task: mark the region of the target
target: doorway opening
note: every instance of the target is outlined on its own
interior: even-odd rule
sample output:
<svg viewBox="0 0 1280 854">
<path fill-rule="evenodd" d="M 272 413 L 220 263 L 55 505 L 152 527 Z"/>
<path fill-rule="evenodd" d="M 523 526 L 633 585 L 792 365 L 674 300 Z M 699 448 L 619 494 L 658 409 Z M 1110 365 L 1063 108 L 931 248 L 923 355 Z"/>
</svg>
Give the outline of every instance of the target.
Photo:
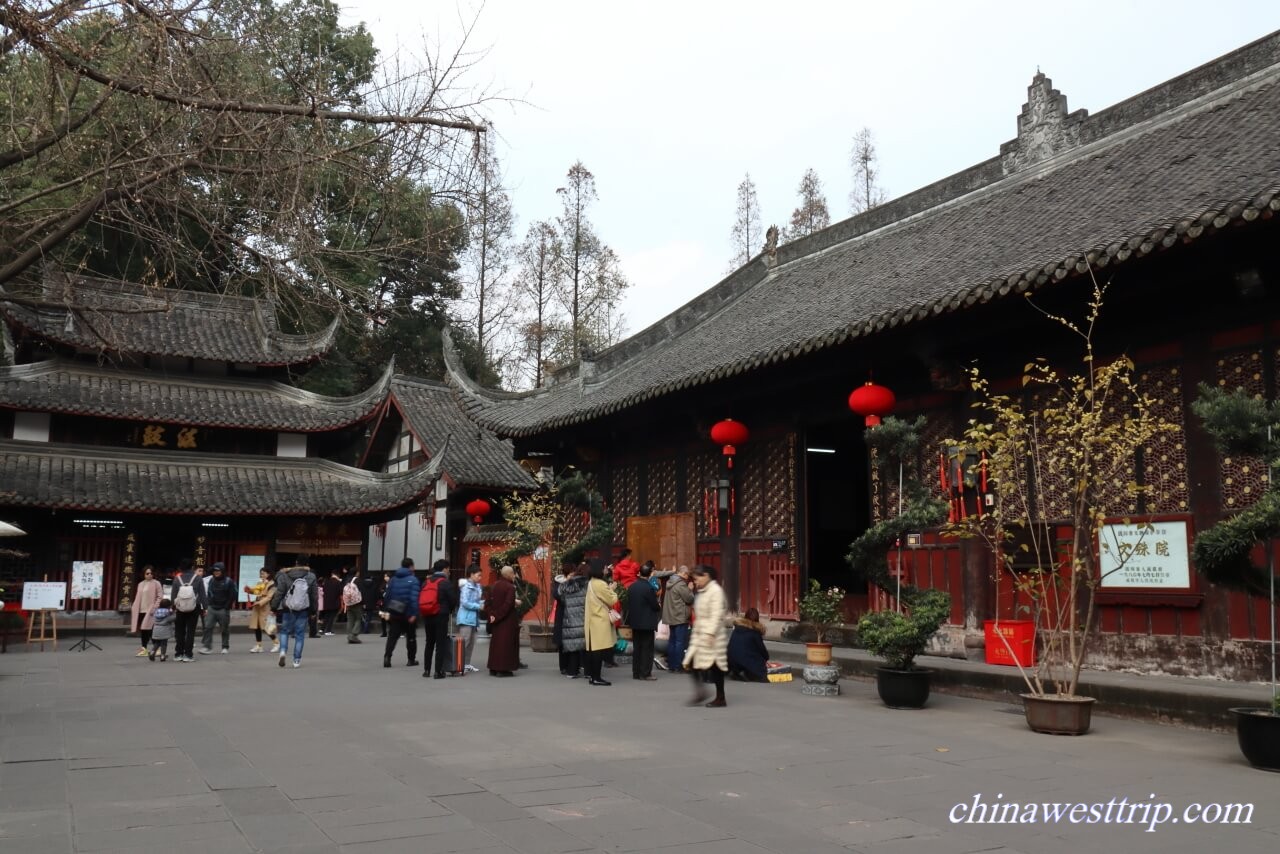
<svg viewBox="0 0 1280 854">
<path fill-rule="evenodd" d="M 837 423 L 813 426 L 806 430 L 804 452 L 807 518 L 808 576 L 826 587 L 839 586 L 855 598 L 867 596 L 866 578 L 856 578 L 845 559 L 850 543 L 867 529 L 870 523 L 868 456 L 862 433 L 847 421 Z"/>
</svg>

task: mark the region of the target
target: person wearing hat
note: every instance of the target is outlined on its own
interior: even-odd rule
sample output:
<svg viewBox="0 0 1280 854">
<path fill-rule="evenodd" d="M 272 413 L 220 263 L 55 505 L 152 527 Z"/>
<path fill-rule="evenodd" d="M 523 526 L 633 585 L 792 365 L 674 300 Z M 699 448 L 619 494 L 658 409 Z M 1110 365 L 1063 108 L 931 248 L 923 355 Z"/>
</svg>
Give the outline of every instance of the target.
<svg viewBox="0 0 1280 854">
<path fill-rule="evenodd" d="M 206 586 L 208 610 L 201 654 L 212 654 L 212 642 L 214 631 L 221 625 L 221 652 L 226 655 L 229 651 L 230 613 L 237 600 L 236 584 L 226 575 L 225 566 L 222 562 L 216 562 L 211 566 L 212 576 Z"/>
</svg>

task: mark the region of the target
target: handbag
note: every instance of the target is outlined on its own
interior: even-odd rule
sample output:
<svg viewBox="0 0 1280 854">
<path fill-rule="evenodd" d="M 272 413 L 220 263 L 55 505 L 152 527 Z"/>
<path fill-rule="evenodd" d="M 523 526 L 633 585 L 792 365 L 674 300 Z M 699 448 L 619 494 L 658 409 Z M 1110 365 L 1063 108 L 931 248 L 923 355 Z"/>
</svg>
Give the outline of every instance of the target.
<svg viewBox="0 0 1280 854">
<path fill-rule="evenodd" d="M 618 626 L 622 621 L 622 617 L 620 613 L 614 610 L 610 610 L 607 612 L 610 623 L 614 626 Z"/>
<path fill-rule="evenodd" d="M 394 599 L 388 599 L 383 605 L 390 614 L 398 616 L 404 616 L 408 609 L 408 604 L 402 600 Z"/>
</svg>

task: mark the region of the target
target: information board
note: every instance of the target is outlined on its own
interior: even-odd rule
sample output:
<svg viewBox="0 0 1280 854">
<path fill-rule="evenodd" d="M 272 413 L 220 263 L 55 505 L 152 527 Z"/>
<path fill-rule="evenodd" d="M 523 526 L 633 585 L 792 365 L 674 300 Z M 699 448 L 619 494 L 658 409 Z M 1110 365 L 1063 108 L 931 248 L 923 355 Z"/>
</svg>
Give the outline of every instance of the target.
<svg viewBox="0 0 1280 854">
<path fill-rule="evenodd" d="M 23 588 L 22 609 L 29 611 L 54 609 L 65 610 L 67 586 L 65 582 L 25 582 Z"/>
<path fill-rule="evenodd" d="M 265 555 L 241 555 L 239 559 L 237 593 L 239 602 L 244 603 L 253 601 L 256 597 L 244 592 L 245 587 L 255 587 L 260 581 L 259 574 L 265 563 Z"/>
<path fill-rule="evenodd" d="M 1107 524 L 1102 526 L 1099 537 L 1099 550 L 1102 590 L 1149 588 L 1184 590 L 1191 586 L 1187 526 L 1186 521 L 1159 521 L 1130 524 Z"/>
<path fill-rule="evenodd" d="M 71 599 L 100 599 L 103 594 L 103 585 L 104 565 L 102 561 L 75 561 L 72 565 L 71 588 Z"/>
</svg>

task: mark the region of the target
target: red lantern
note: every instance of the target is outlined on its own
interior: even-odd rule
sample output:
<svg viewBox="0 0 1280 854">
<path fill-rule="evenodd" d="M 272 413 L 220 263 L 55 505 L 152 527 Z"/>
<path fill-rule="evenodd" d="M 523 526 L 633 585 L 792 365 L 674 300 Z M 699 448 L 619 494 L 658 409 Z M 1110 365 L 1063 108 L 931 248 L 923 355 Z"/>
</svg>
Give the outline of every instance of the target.
<svg viewBox="0 0 1280 854">
<path fill-rule="evenodd" d="M 481 523 L 491 510 L 491 505 L 483 499 L 477 498 L 468 503 L 465 508 L 466 513 L 470 516 L 477 525 Z"/>
<path fill-rule="evenodd" d="M 710 434 L 712 441 L 723 446 L 723 454 L 728 457 L 727 464 L 728 468 L 733 468 L 733 456 L 736 452 L 736 446 L 745 443 L 749 437 L 749 431 L 745 425 L 730 418 L 720 421 L 713 426 Z"/>
<path fill-rule="evenodd" d="M 866 427 L 872 427 L 879 425 L 882 417 L 891 414 L 896 404 L 895 394 L 889 389 L 876 384 L 869 380 L 864 385 L 854 390 L 850 395 L 848 401 L 849 408 L 858 415 L 864 416 Z"/>
</svg>

